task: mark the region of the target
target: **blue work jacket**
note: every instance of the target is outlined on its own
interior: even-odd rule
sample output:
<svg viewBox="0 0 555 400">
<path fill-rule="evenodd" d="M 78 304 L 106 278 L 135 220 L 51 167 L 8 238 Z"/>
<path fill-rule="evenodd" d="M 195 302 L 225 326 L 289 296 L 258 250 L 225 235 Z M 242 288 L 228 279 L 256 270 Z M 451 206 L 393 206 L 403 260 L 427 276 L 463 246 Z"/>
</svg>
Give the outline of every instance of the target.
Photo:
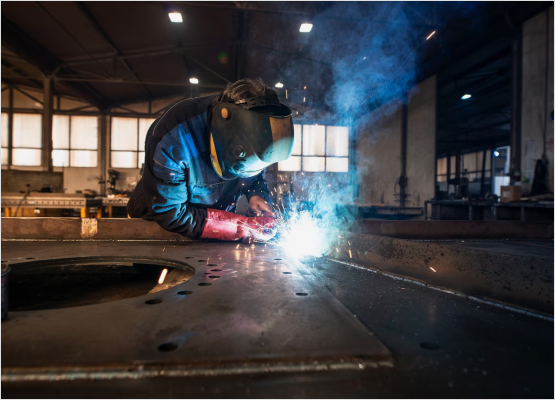
<svg viewBox="0 0 555 400">
<path fill-rule="evenodd" d="M 248 199 L 255 195 L 261 196 L 271 205 L 271 200 L 264 171 L 252 178 L 242 179 L 224 180 L 217 175 L 211 164 L 209 146 L 211 111 L 211 103 L 217 95 L 179 101 L 172 106 L 149 127 L 145 143 L 145 162 L 143 175 L 132 194 L 128 206 L 128 214 L 132 217 L 153 220 L 166 230 L 192 238 L 198 238 L 202 235 L 207 215 L 207 208 L 214 208 L 234 212 L 238 198 L 244 193 Z"/>
</svg>

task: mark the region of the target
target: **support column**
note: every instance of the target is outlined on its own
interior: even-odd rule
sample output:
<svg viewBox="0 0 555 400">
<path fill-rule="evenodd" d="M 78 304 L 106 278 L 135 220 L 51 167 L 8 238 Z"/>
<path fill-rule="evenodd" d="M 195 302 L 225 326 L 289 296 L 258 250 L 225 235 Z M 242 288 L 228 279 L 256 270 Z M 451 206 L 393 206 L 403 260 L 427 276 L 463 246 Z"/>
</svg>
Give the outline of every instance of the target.
<svg viewBox="0 0 555 400">
<path fill-rule="evenodd" d="M 12 155 L 13 139 L 13 97 L 13 93 L 14 89 L 11 85 L 8 90 L 9 90 L 9 101 L 8 124 L 8 169 L 12 169 L 11 168 L 13 161 Z"/>
<path fill-rule="evenodd" d="M 102 113 L 99 118 L 100 118 L 99 125 L 99 141 L 98 145 L 99 153 L 99 159 L 100 173 L 105 183 L 100 186 L 100 194 L 105 196 L 106 192 L 107 172 L 107 164 L 108 151 L 107 146 L 108 138 L 107 123 L 108 118 L 106 113 Z"/>
<path fill-rule="evenodd" d="M 401 175 L 399 179 L 399 207 L 406 207 L 407 191 L 406 193 L 407 185 L 407 140 L 408 118 L 408 104 L 403 104 L 402 109 L 402 117 L 401 140 L 401 150 L 400 154 L 401 168 Z"/>
<path fill-rule="evenodd" d="M 522 98 L 521 93 L 522 89 L 521 85 L 522 73 L 522 42 L 521 44 L 522 37 L 520 29 L 512 43 L 512 72 L 511 87 L 512 91 L 511 102 L 511 144 L 510 183 L 512 186 L 516 181 L 520 181 L 521 165 L 521 104 Z"/>
<path fill-rule="evenodd" d="M 52 156 L 53 143 L 52 142 L 52 126 L 53 104 L 52 81 L 51 77 L 45 77 L 43 87 L 43 107 L 42 130 L 42 164 L 43 170 L 51 172 L 53 171 Z"/>
</svg>

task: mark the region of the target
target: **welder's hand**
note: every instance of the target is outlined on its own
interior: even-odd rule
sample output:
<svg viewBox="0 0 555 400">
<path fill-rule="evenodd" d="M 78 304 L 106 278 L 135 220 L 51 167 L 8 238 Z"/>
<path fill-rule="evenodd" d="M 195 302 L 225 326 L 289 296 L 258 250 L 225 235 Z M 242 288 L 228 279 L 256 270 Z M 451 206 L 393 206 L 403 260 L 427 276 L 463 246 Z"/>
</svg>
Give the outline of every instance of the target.
<svg viewBox="0 0 555 400">
<path fill-rule="evenodd" d="M 270 204 L 266 201 L 260 196 L 254 195 L 249 200 L 250 209 L 249 207 L 249 214 L 253 213 L 258 216 L 265 215 L 263 216 L 274 217 Z"/>
<path fill-rule="evenodd" d="M 247 238 L 262 241 L 269 240 L 275 236 L 276 232 L 276 222 L 274 218 L 270 217 L 248 217 L 220 210 L 207 209 L 207 217 L 201 238 L 206 238 L 232 241 Z"/>
<path fill-rule="evenodd" d="M 246 218 L 246 221 L 240 221 L 238 224 L 238 235 L 243 238 L 252 238 L 259 241 L 267 241 L 271 239 L 275 236 L 276 232 L 276 220 L 272 217 L 263 216 L 261 217 L 250 217 Z"/>
</svg>

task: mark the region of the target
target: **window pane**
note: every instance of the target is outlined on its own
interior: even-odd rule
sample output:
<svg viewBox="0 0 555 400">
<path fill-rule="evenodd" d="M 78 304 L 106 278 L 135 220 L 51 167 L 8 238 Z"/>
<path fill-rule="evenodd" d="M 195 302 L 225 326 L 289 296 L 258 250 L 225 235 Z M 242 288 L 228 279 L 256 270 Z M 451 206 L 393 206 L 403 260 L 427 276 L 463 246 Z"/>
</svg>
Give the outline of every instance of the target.
<svg viewBox="0 0 555 400">
<path fill-rule="evenodd" d="M 55 115 L 53 117 L 53 149 L 69 149 L 69 116 Z M 65 164 L 66 167 L 70 164 Z"/>
<path fill-rule="evenodd" d="M 144 151 L 145 147 L 145 142 L 147 133 L 150 126 L 155 120 L 154 118 L 142 118 L 140 119 L 139 120 L 139 149 L 140 151 Z"/>
<path fill-rule="evenodd" d="M 325 171 L 325 158 L 323 157 L 303 157 L 303 170 L 305 171 L 316 172 Z"/>
<path fill-rule="evenodd" d="M 442 157 L 444 158 L 437 159 L 437 175 L 446 175 L 447 173 L 447 159 L 446 157 Z"/>
<path fill-rule="evenodd" d="M 67 150 L 53 150 L 52 155 L 53 162 L 53 166 L 58 167 L 69 167 L 69 151 Z"/>
<path fill-rule="evenodd" d="M 331 172 L 348 172 L 348 157 L 342 158 L 327 157 L 326 160 L 326 171 Z"/>
<path fill-rule="evenodd" d="M 13 158 L 12 162 L 14 166 L 41 166 L 41 156 L 42 150 L 38 149 L 14 149 L 12 154 Z"/>
<path fill-rule="evenodd" d="M 42 148 L 42 126 L 41 122 L 42 116 L 37 114 L 13 114 L 13 147 L 19 147 Z M 15 164 L 15 152 L 14 154 L 14 165 L 38 165 L 36 164 Z"/>
<path fill-rule="evenodd" d="M 111 150 L 130 150 L 137 151 L 138 127 L 138 118 L 124 118 L 114 117 L 112 120 L 111 145 Z"/>
<path fill-rule="evenodd" d="M 284 161 L 278 162 L 278 170 L 281 171 L 300 171 L 301 169 L 301 157 L 297 156 L 291 156 L 290 158 Z"/>
<path fill-rule="evenodd" d="M 302 129 L 302 125 L 295 124 L 294 127 L 294 143 L 292 151 L 292 155 L 301 155 L 301 141 Z"/>
<path fill-rule="evenodd" d="M 1 146 L 3 147 L 7 147 L 8 145 L 8 114 L 6 113 L 2 113 L 1 116 Z"/>
<path fill-rule="evenodd" d="M 71 149 L 84 149 L 97 150 L 98 146 L 98 118 L 94 116 L 71 116 Z"/>
<path fill-rule="evenodd" d="M 138 165 L 137 163 L 138 168 L 142 168 L 141 167 L 144 162 L 145 156 L 145 152 L 139 152 L 138 155 Z"/>
<path fill-rule="evenodd" d="M 111 167 L 116 168 L 137 168 L 137 159 L 136 152 L 125 152 L 113 151 L 111 154 Z"/>
<path fill-rule="evenodd" d="M 303 125 L 303 155 L 325 155 L 325 126 L 321 125 Z"/>
<path fill-rule="evenodd" d="M 327 126 L 327 135 L 326 142 L 327 144 L 326 155 L 331 156 L 336 156 L 345 157 L 349 155 L 349 140 L 348 129 L 347 127 L 333 126 Z"/>
<path fill-rule="evenodd" d="M 456 156 L 451 156 L 450 159 L 450 167 L 451 175 L 449 179 L 454 179 L 456 176 Z"/>
<path fill-rule="evenodd" d="M 4 165 L 8 165 L 8 149 L 6 148 L 2 148 L 1 151 L 1 164 Z"/>
<path fill-rule="evenodd" d="M 70 163 L 71 167 L 97 167 L 97 151 L 77 150 L 71 150 L 70 153 Z"/>
</svg>

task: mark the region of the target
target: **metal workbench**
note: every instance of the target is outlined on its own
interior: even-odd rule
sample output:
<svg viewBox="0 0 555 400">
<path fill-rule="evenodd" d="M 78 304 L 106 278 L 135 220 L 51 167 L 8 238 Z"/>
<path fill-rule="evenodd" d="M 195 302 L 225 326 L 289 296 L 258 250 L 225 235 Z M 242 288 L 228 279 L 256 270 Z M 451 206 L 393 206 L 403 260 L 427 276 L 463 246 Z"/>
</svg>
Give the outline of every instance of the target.
<svg viewBox="0 0 555 400">
<path fill-rule="evenodd" d="M 503 297 L 504 302 L 490 297 L 508 283 L 495 281 L 498 268 L 525 269 L 539 292 L 551 287 L 547 298 L 553 299 L 553 239 L 503 240 L 407 240 L 361 233 L 348 235 L 351 257 L 344 242 L 333 258 L 308 258 L 300 262 L 290 258 L 282 249 L 261 245 L 193 241 L 160 230 L 156 224 L 144 220 L 12 219 L 2 221 L 2 258 L 18 273 L 38 273 L 57 264 L 149 263 L 192 272 L 191 278 L 171 288 L 145 295 L 79 307 L 12 311 L 8 320 L 2 323 L 2 388 L 4 397 L 185 397 L 189 398 L 224 397 L 408 397 L 518 397 L 553 397 L 553 313 L 533 308 L 544 303 L 519 286 L 519 276 L 506 275 L 513 296 Z M 490 290 L 488 298 L 472 292 Z M 471 285 L 452 286 L 464 279 Z M 539 272 L 535 281 L 531 265 Z M 492 275 L 482 274 L 485 266 Z"/>
<path fill-rule="evenodd" d="M 104 197 L 99 197 L 91 198 L 77 195 L 63 194 L 58 194 L 32 193 L 24 198 L 24 194 L 2 194 L 1 201 L 1 206 L 5 209 L 7 217 L 11 216 L 9 209 L 18 207 L 23 208 L 73 209 L 80 209 L 82 218 L 89 217 L 91 208 L 98 208 L 97 213 L 97 217 L 102 217 L 102 207 L 108 207 L 108 215 L 112 218 L 112 207 L 126 207 L 129 200 L 128 197 L 117 197 L 112 198 Z"/>
<path fill-rule="evenodd" d="M 554 202 L 527 202 L 523 201 L 517 202 L 471 201 L 465 200 L 433 200 L 435 201 L 425 201 L 424 216 L 425 221 L 429 217 L 433 220 L 465 220 L 472 221 L 479 220 L 492 221 L 503 220 L 526 221 L 544 221 L 553 220 Z M 428 215 L 428 203 L 431 207 L 431 213 Z"/>
<path fill-rule="evenodd" d="M 52 196 L 37 195 L 33 193 L 23 199 L 24 195 L 8 195 L 2 194 L 1 199 L 1 206 L 4 208 L 10 207 L 11 208 L 21 207 L 26 208 L 55 208 L 80 209 L 84 208 L 101 207 L 103 202 L 101 198 L 88 198 L 81 196 L 65 196 L 61 194 L 55 194 Z"/>
</svg>

